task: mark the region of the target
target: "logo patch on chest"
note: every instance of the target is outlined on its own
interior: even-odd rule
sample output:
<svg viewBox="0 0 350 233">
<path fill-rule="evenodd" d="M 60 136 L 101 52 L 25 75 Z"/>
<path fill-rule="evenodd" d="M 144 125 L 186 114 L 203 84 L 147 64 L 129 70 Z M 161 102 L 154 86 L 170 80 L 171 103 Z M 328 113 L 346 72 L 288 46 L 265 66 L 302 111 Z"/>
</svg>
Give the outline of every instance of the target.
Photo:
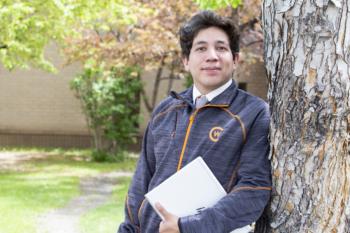
<svg viewBox="0 0 350 233">
<path fill-rule="evenodd" d="M 220 135 L 223 131 L 223 128 L 219 127 L 214 127 L 210 130 L 209 135 L 209 137 L 211 141 L 216 142 L 219 140 Z"/>
</svg>

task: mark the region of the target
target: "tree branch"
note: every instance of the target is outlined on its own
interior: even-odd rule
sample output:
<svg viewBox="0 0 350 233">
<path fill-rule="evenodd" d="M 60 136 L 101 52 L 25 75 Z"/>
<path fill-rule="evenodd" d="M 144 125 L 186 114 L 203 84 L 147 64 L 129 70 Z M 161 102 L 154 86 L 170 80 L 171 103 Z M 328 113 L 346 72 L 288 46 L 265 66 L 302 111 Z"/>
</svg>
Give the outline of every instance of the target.
<svg viewBox="0 0 350 233">
<path fill-rule="evenodd" d="M 0 45 L 0 49 L 8 49 L 8 46 L 6 45 Z"/>
<path fill-rule="evenodd" d="M 162 75 L 165 62 L 166 55 L 163 55 L 161 59 L 160 65 L 158 69 L 153 89 L 152 102 L 152 108 L 154 108 L 156 104 L 156 100 L 158 95 L 159 86 L 160 82 L 160 79 Z"/>
<path fill-rule="evenodd" d="M 262 38 L 261 40 L 258 40 L 250 42 L 246 44 L 244 44 L 246 48 L 247 47 L 257 43 L 263 42 Z"/>
<path fill-rule="evenodd" d="M 142 85 L 141 89 L 140 93 L 141 91 L 141 95 L 143 99 L 143 101 L 147 110 L 149 114 L 151 114 L 153 110 L 152 106 L 150 104 L 147 94 L 146 94 L 144 89 L 144 85 Z M 137 77 L 140 82 L 141 82 L 141 75 L 139 71 Z"/>
<path fill-rule="evenodd" d="M 141 88 L 141 96 L 143 97 L 143 101 L 148 112 L 149 113 L 151 114 L 153 110 L 153 109 L 149 102 L 147 94 L 145 92 L 144 88 Z"/>
<path fill-rule="evenodd" d="M 182 79 L 178 76 L 173 75 L 175 76 L 171 77 L 169 76 L 165 77 L 161 77 L 160 80 L 168 80 L 171 79 L 178 80 Z"/>
<path fill-rule="evenodd" d="M 174 60 L 171 64 L 171 66 L 169 78 L 167 93 L 169 95 L 171 91 L 173 84 L 174 79 L 175 77 L 174 73 L 175 67 L 175 62 Z"/>
<path fill-rule="evenodd" d="M 96 27 L 94 27 L 94 30 L 98 37 L 100 42 L 103 42 L 103 39 L 100 33 Z"/>
<path fill-rule="evenodd" d="M 110 29 L 110 33 L 114 36 L 117 42 L 121 42 L 120 35 L 121 34 L 117 31 L 115 31 L 111 28 L 113 27 L 109 27 L 112 29 Z"/>
<path fill-rule="evenodd" d="M 247 28 L 253 28 L 255 24 L 259 22 L 259 19 L 256 17 L 247 22 L 243 24 L 242 24 L 239 26 L 240 30 L 241 31 L 242 31 Z"/>
</svg>

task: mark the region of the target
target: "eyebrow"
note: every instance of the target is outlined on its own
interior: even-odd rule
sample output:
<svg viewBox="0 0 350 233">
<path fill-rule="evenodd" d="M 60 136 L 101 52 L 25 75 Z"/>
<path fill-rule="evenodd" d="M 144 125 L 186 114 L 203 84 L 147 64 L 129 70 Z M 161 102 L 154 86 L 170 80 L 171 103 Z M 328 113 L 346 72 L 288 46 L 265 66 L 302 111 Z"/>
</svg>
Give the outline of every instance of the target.
<svg viewBox="0 0 350 233">
<path fill-rule="evenodd" d="M 197 42 L 192 46 L 198 45 L 205 44 L 209 43 L 205 41 L 199 41 Z M 224 41 L 220 40 L 216 41 L 215 42 L 215 43 L 228 45 L 228 43 Z"/>
<path fill-rule="evenodd" d="M 207 44 L 207 42 L 203 41 L 199 41 L 193 44 L 195 46 L 196 45 Z"/>
</svg>

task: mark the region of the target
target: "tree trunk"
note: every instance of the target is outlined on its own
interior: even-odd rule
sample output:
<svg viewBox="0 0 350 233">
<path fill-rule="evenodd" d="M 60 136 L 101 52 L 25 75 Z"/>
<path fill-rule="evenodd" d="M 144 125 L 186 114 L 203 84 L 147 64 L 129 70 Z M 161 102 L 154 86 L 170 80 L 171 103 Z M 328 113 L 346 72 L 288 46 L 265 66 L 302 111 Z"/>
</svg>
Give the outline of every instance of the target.
<svg viewBox="0 0 350 233">
<path fill-rule="evenodd" d="M 326 233 L 331 232 L 350 233 L 350 159 L 349 137 L 350 129 L 350 0 L 324 0 L 286 1 L 264 0 L 263 5 L 262 23 L 264 28 L 265 46 L 265 60 L 269 82 L 268 98 L 271 111 L 271 156 L 273 171 L 273 184 L 274 190 L 268 213 L 268 226 L 260 228 L 262 232 L 301 232 Z"/>
<path fill-rule="evenodd" d="M 153 88 L 152 101 L 152 112 L 155 107 L 156 107 L 156 103 L 158 95 L 158 93 L 160 85 L 161 77 L 162 77 L 165 63 L 165 59 L 166 57 L 165 55 L 161 58 L 160 67 L 159 65 L 157 73 L 156 75 L 154 84 Z"/>
</svg>

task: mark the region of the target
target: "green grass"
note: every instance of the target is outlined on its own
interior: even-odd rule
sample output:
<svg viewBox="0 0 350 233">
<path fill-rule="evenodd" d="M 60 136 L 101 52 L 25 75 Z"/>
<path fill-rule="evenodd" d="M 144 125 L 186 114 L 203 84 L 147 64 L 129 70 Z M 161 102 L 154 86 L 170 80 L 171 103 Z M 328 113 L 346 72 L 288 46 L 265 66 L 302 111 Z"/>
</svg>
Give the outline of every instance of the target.
<svg viewBox="0 0 350 233">
<path fill-rule="evenodd" d="M 125 178 L 120 179 L 118 184 L 115 188 L 112 200 L 100 207 L 89 212 L 82 217 L 80 223 L 81 231 L 84 233 L 112 233 L 116 232 L 119 225 L 124 219 L 124 202 L 127 191 L 131 178 Z"/>
<path fill-rule="evenodd" d="M 37 233 L 36 229 L 37 217 L 41 214 L 55 208 L 61 207 L 68 203 L 72 198 L 79 195 L 79 181 L 82 177 L 94 175 L 105 172 L 118 171 L 133 171 L 135 166 L 135 159 L 128 159 L 123 162 L 117 163 L 99 163 L 89 161 L 88 152 L 79 150 L 72 151 L 58 150 L 39 150 L 35 148 L 28 153 L 38 153 L 49 154 L 49 157 L 22 162 L 16 166 L 0 170 L 0 233 Z M 116 192 L 114 198 L 117 201 L 103 207 L 102 206 L 95 218 L 99 219 L 99 216 L 104 216 L 105 211 L 112 211 L 116 216 L 110 216 L 109 222 L 116 221 L 122 212 L 114 206 L 116 202 L 119 207 L 119 200 L 124 200 L 125 191 L 128 184 L 128 179 L 123 179 L 120 184 L 116 186 Z M 90 222 L 90 227 L 96 227 L 94 222 Z M 26 152 L 25 148 L 19 151 Z M 112 230 L 115 231 L 116 225 Z"/>
<path fill-rule="evenodd" d="M 36 221 L 39 214 L 49 210 L 49 209 L 62 206 L 70 200 L 74 196 L 78 195 L 78 188 L 79 178 L 72 176 L 62 177 L 58 175 L 47 174 L 40 172 L 25 172 L 18 174 L 14 173 L 0 174 L 0 210 L 2 214 L 0 220 L 0 233 L 17 233 L 28 232 L 26 233 L 36 232 Z"/>
<path fill-rule="evenodd" d="M 73 156 L 88 157 L 92 154 L 90 149 L 74 149 L 52 148 L 32 147 L 0 147 L 0 151 L 13 152 L 20 152 L 33 153 L 44 152 L 47 154 L 53 154 L 65 156 Z"/>
</svg>

